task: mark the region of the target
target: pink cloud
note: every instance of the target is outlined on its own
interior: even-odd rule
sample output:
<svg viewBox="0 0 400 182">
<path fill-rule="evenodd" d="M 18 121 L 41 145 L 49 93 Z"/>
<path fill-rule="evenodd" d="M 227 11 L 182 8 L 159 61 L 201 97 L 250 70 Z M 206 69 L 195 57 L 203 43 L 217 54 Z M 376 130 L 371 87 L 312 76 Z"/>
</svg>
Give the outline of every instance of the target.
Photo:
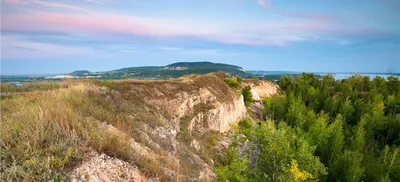
<svg viewBox="0 0 400 182">
<path fill-rule="evenodd" d="M 69 5 L 60 3 L 49 2 L 40 0 L 34 0 L 31 2 L 38 4 L 49 7 L 60 8 L 62 8 L 74 10 L 87 12 L 91 12 L 90 11 L 84 8 L 83 8 L 76 6 Z"/>
<path fill-rule="evenodd" d="M 6 14 L 2 15 L 2 30 L 25 32 L 52 32 L 78 34 L 102 38 L 106 38 L 104 35 L 116 37 L 123 35 L 132 35 L 156 37 L 181 37 L 198 38 L 202 40 L 228 44 L 260 46 L 287 46 L 289 43 L 307 40 L 307 37 L 346 35 L 371 34 L 375 34 L 380 32 L 370 28 L 351 25 L 344 26 L 336 21 L 313 21 L 322 19 L 311 16 L 302 16 L 313 18 L 301 20 L 294 22 L 284 22 L 268 23 L 255 27 L 246 29 L 241 27 L 211 26 L 207 23 L 174 21 L 174 20 L 158 18 L 146 18 L 140 17 L 93 11 L 80 7 L 66 4 L 49 2 L 40 0 L 32 0 L 28 2 L 39 4 L 43 6 L 78 11 L 77 13 L 70 14 L 40 11 L 28 11 L 17 14 Z M 275 11 L 266 0 L 258 0 L 259 4 L 265 8 L 271 9 Z"/>
<path fill-rule="evenodd" d="M 105 4 L 115 1 L 113 0 L 85 0 L 86 2 L 100 4 Z"/>
<path fill-rule="evenodd" d="M 25 0 L 4 0 L 1 2 L 5 2 L 4 3 L 13 5 L 20 4 L 24 4 L 28 2 Z"/>
<path fill-rule="evenodd" d="M 173 35 L 178 32 L 167 26 L 168 24 L 162 20 L 142 18 L 137 17 L 96 13 L 81 15 L 62 14 L 38 11 L 34 11 L 27 14 L 11 15 L 5 15 L 2 17 L 3 21 L 3 27 L 4 29 L 20 31 L 50 31 L 70 33 L 85 33 L 108 32 L 145 35 L 158 36 L 164 36 Z"/>
<path fill-rule="evenodd" d="M 265 8 L 269 8 L 269 5 L 268 5 L 266 0 L 258 0 L 258 4 Z"/>
<path fill-rule="evenodd" d="M 97 36 L 106 34 L 119 35 L 133 35 L 159 37 L 188 36 L 197 37 L 204 40 L 228 44 L 248 45 L 259 46 L 284 46 L 288 44 L 284 41 L 268 39 L 260 39 L 256 36 L 251 37 L 242 34 L 224 33 L 227 30 L 204 30 L 200 27 L 194 27 L 185 23 L 162 19 L 155 19 L 121 15 L 117 15 L 108 13 L 99 13 L 93 12 L 85 14 L 63 14 L 39 11 L 32 11 L 26 14 L 10 15 L 4 15 L 2 18 L 3 22 L 2 30 L 29 32 L 49 32 L 70 33 L 83 34 Z"/>
<path fill-rule="evenodd" d="M 78 6 L 76 6 L 65 4 L 53 2 L 51 2 L 40 0 L 6 0 L 4 1 L 6 4 L 15 5 L 22 5 L 20 4 L 26 5 L 32 3 L 37 4 L 48 7 L 57 8 L 69 9 L 72 10 L 86 12 L 90 12 L 89 10 Z"/>
<path fill-rule="evenodd" d="M 217 42 L 224 44 L 262 46 L 286 46 L 294 42 L 309 40 L 334 40 L 334 37 L 350 37 L 377 35 L 382 34 L 381 31 L 367 27 L 353 25 L 326 21 L 318 21 L 318 22 L 307 20 L 292 22 L 283 22 L 267 23 L 247 29 L 241 28 L 234 31 L 231 27 L 213 28 L 209 26 L 205 29 L 201 24 L 194 22 L 192 24 L 188 23 L 156 18 L 147 18 L 123 15 L 118 15 L 110 13 L 101 13 L 92 11 L 82 14 L 65 14 L 37 11 L 30 11 L 26 13 L 10 15 L 8 14 L 2 16 L 2 30 L 25 32 L 52 32 L 78 34 L 106 39 L 109 38 L 115 38 L 119 39 L 118 36 L 131 35 L 155 37 L 181 37 L 198 38 L 205 41 Z"/>
</svg>

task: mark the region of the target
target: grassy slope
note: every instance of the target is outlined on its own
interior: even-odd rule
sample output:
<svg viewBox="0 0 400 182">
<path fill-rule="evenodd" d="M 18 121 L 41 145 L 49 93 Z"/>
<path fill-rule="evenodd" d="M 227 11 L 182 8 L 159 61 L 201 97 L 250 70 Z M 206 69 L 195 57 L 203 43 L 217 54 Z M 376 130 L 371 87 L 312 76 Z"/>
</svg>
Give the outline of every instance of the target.
<svg viewBox="0 0 400 182">
<path fill-rule="evenodd" d="M 129 146 L 126 140 L 108 133 L 101 124 L 105 120 L 125 133 L 129 133 L 133 125 L 132 121 L 126 118 L 127 108 L 131 107 L 127 103 L 123 106 L 110 105 L 107 99 L 103 97 L 103 90 L 99 86 L 106 82 L 74 82 L 72 83 L 62 83 L 63 89 L 53 89 L 41 92 L 30 92 L 5 98 L 1 100 L 1 156 L 1 179 L 5 181 L 11 180 L 13 181 L 22 179 L 40 181 L 63 177 L 69 166 L 82 160 L 82 155 L 93 149 L 134 163 L 140 167 L 145 168 L 150 172 L 157 172 L 157 164 L 153 164 L 152 161 L 140 161 L 140 157 L 125 148 Z"/>
<path fill-rule="evenodd" d="M 37 92 L 27 93 L 22 96 L 13 96 L 9 98 L 2 99 L 1 104 L 1 139 L 2 163 L 1 168 L 3 180 L 16 180 L 20 179 L 41 180 L 48 180 L 56 176 L 59 171 L 64 168 L 67 163 L 78 158 L 85 148 L 89 146 L 101 150 L 105 149 L 108 142 L 100 128 L 98 120 L 85 116 L 91 112 L 98 112 L 99 108 L 86 100 L 90 86 L 75 85 L 71 85 L 68 88 L 59 90 L 51 90 L 41 93 Z M 105 111 L 104 117 L 108 117 Z"/>
<path fill-rule="evenodd" d="M 168 159 L 157 158 L 153 159 L 145 159 L 127 148 L 129 140 L 109 134 L 103 126 L 104 122 L 112 125 L 137 141 L 144 141 L 143 145 L 147 145 L 161 157 L 166 156 L 164 151 L 160 151 L 145 142 L 142 134 L 144 124 L 154 127 L 165 125 L 156 114 L 161 114 L 167 118 L 169 113 L 154 113 L 155 109 L 150 105 L 144 105 L 143 97 L 157 98 L 157 94 L 148 88 L 162 91 L 165 95 L 161 98 L 174 97 L 177 92 L 197 90 L 202 87 L 215 88 L 211 89 L 221 102 L 228 102 L 233 99 L 231 94 L 227 94 L 229 87 L 214 76 L 209 75 L 200 77 L 194 76 L 188 76 L 179 80 L 157 81 L 140 81 L 136 80 L 106 81 L 89 80 L 57 82 L 39 82 L 15 88 L 2 87 L 2 92 L 25 92 L 21 94 L 3 97 L 1 101 L 0 147 L 1 151 L 1 180 L 8 181 L 8 180 L 17 181 L 23 179 L 38 181 L 47 181 L 52 179 L 65 177 L 65 172 L 81 161 L 89 150 L 93 150 L 120 158 L 137 166 L 144 172 L 151 175 L 156 175 L 160 174 L 159 162 L 168 162 Z M 163 149 L 170 148 L 170 143 L 159 141 L 148 133 Z M 190 165 L 186 167 L 187 172 L 181 170 L 181 174 L 192 173 Z M 216 154 L 210 150 L 200 157 L 208 158 L 207 154 Z M 202 137 L 205 141 L 199 140 L 200 143 L 204 142 L 208 143 L 208 137 Z M 182 149 L 182 156 L 188 152 L 183 152 L 184 145 Z M 166 112 L 162 110 L 158 112 Z"/>
</svg>

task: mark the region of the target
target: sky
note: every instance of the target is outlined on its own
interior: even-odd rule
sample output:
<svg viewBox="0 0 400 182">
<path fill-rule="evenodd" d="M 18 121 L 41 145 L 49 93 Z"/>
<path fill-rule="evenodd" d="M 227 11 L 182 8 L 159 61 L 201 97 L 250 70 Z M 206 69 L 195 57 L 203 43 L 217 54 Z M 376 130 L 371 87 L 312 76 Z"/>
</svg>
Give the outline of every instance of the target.
<svg viewBox="0 0 400 182">
<path fill-rule="evenodd" d="M 400 72 L 400 1 L 395 0 L 242 0 L 80 0 L 1 0 L 1 75 L 70 73 L 75 70 L 105 71 L 127 67 L 144 66 L 160 66 L 183 61 L 208 61 L 238 65 L 248 70 L 327 72 Z"/>
</svg>

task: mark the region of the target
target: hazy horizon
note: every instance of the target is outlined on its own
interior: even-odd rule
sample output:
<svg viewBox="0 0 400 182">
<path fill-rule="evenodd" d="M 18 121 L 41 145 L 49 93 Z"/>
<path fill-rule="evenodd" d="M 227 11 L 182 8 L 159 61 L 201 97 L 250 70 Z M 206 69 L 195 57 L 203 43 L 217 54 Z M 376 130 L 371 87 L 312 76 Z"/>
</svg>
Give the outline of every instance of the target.
<svg viewBox="0 0 400 182">
<path fill-rule="evenodd" d="M 207 61 L 237 65 L 249 70 L 316 72 L 349 72 L 362 73 L 369 72 L 400 73 L 400 36 L 399 11 L 400 3 L 392 0 L 364 0 L 344 1 L 330 0 L 314 2 L 315 1 L 241 0 L 224 1 L 220 0 L 206 0 L 199 2 L 192 2 L 180 0 L 162 1 L 146 1 L 142 0 L 126 1 L 104 0 L 65 1 L 29 0 L 3 0 L 1 6 L 1 74 L 5 75 L 69 73 L 75 70 L 106 71 L 128 67 L 147 66 L 161 66 L 176 62 L 190 62 Z"/>
<path fill-rule="evenodd" d="M 247 71 L 252 72 L 258 72 L 256 71 L 263 72 L 269 72 L 274 73 L 272 72 L 280 73 L 278 72 L 297 73 L 301 73 L 306 72 L 304 73 L 324 74 L 329 74 L 327 73 L 334 74 L 345 74 L 343 75 L 352 74 L 389 74 L 387 75 L 394 74 L 399 74 L 400 72 L 378 72 L 374 71 L 370 72 L 344 71 L 303 71 L 283 70 L 272 70 L 252 69 L 247 69 L 243 68 Z M 92 72 L 102 72 L 111 71 L 124 68 L 130 68 L 128 67 L 121 67 L 121 68 L 105 70 L 100 70 L 80 69 L 73 70 L 66 72 L 56 72 L 50 73 L 52 72 L 46 73 L 33 73 L 13 74 L 5 74 L 1 73 L 0 75 L 5 76 L 46 76 L 62 74 L 68 74 L 73 72 L 74 71 L 81 71 L 86 70 Z M 161 66 L 166 66 L 170 64 L 176 63 L 178 62 L 170 62 L 170 63 L 162 65 L 146 65 L 132 66 L 135 67 L 143 67 L 158 66 L 163 67 Z M 211 62 L 214 63 L 220 63 L 222 62 Z M 221 63 L 223 64 L 229 64 L 231 63 Z M 239 66 L 241 65 L 236 65 Z"/>
</svg>

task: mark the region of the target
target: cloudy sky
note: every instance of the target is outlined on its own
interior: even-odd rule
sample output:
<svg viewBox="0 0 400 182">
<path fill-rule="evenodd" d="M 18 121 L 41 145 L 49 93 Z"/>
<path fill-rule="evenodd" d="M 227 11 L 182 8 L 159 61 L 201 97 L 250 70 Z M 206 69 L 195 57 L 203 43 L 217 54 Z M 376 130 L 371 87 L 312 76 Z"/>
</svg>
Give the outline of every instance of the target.
<svg viewBox="0 0 400 182">
<path fill-rule="evenodd" d="M 326 72 L 400 72 L 400 1 L 396 0 L 202 0 L 60 0 L 1 0 L 1 74 L 25 74 L 66 73 L 80 69 L 95 71 L 109 70 L 133 66 L 162 65 L 182 61 L 208 61 L 235 64 L 251 70 L 321 71 Z"/>
</svg>

